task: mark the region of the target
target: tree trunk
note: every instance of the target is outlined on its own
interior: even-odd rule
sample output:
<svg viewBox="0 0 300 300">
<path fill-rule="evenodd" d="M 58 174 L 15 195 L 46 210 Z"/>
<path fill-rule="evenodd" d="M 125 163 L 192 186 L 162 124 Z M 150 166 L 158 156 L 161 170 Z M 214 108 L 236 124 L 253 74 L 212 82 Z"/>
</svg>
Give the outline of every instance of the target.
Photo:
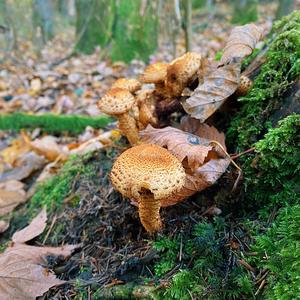
<svg viewBox="0 0 300 300">
<path fill-rule="evenodd" d="M 158 17 L 157 15 L 158 5 L 157 1 L 147 1 L 125 0 L 127 1 L 118 0 L 116 6 L 116 18 L 114 23 L 111 56 L 114 61 L 122 60 L 123 61 L 128 62 L 135 58 L 136 59 L 148 60 L 150 55 L 154 52 L 157 47 L 158 33 Z"/>
<path fill-rule="evenodd" d="M 183 25 L 185 34 L 185 44 L 186 52 L 191 51 L 192 45 L 191 46 L 192 36 L 192 23 L 191 25 L 192 17 L 192 4 L 191 0 L 185 0 L 183 1 L 184 15 L 184 21 Z"/>
<path fill-rule="evenodd" d="M 237 1 L 233 0 L 231 1 L 232 5 L 232 23 L 235 24 L 241 24 L 241 25 L 257 21 L 258 17 L 257 12 L 257 0 L 241 0 Z"/>
<path fill-rule="evenodd" d="M 41 35 L 44 45 L 47 41 L 51 40 L 54 36 L 54 25 L 53 16 L 54 14 L 52 1 L 50 0 L 34 0 L 33 3 L 33 12 L 32 17 L 33 21 L 33 25 L 35 29 L 40 30 Z"/>
<path fill-rule="evenodd" d="M 111 38 L 111 32 L 114 18 L 115 10 L 114 0 L 76 0 L 76 14 L 77 12 L 76 30 L 77 42 L 75 48 L 78 51 L 84 53 L 89 54 L 93 52 L 97 46 L 105 47 Z"/>
</svg>

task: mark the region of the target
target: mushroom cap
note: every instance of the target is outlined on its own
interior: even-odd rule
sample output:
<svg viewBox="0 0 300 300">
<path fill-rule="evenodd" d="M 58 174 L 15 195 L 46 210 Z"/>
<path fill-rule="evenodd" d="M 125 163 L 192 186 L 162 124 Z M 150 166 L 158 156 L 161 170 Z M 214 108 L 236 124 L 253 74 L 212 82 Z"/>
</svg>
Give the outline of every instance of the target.
<svg viewBox="0 0 300 300">
<path fill-rule="evenodd" d="M 169 64 L 160 62 L 157 62 L 146 67 L 143 74 L 139 76 L 140 81 L 144 83 L 159 83 L 164 82 L 165 79 L 167 74 L 167 68 Z"/>
<path fill-rule="evenodd" d="M 111 88 L 117 88 L 115 87 L 122 88 L 129 90 L 129 92 L 133 93 L 140 89 L 141 87 L 141 83 L 136 79 L 131 79 L 121 78 L 117 80 L 116 80 L 113 84 Z"/>
<path fill-rule="evenodd" d="M 167 74 L 165 84 L 170 95 L 175 96 L 180 96 L 181 92 L 186 86 L 188 82 L 196 73 L 199 69 L 201 64 L 201 55 L 196 53 L 189 52 L 171 62 L 167 69 Z"/>
<path fill-rule="evenodd" d="M 142 193 L 149 192 L 153 194 L 154 199 L 162 199 L 170 196 L 180 190 L 183 186 L 185 182 L 185 172 L 183 167 L 179 160 L 166 149 L 154 144 L 142 144 L 131 148 L 122 153 L 117 159 L 112 168 L 110 177 L 113 185 L 120 193 L 129 198 L 132 198 L 139 201 Z"/>
<path fill-rule="evenodd" d="M 251 88 L 253 84 L 253 82 L 247 77 L 243 75 L 240 78 L 240 82 L 238 87 L 236 91 L 236 94 L 239 96 L 243 96 L 247 95 L 247 94 Z"/>
<path fill-rule="evenodd" d="M 135 102 L 135 98 L 134 97 L 127 89 L 115 87 L 111 89 L 102 97 L 98 103 L 98 106 L 101 111 L 107 114 L 112 115 L 117 115 L 122 114 L 126 112 L 131 109 L 131 108 Z"/>
</svg>

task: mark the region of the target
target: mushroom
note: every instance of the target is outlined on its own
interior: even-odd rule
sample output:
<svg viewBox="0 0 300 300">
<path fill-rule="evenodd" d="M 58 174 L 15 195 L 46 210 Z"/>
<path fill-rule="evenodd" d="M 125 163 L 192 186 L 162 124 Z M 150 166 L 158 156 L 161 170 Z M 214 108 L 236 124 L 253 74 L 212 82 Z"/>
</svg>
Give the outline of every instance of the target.
<svg viewBox="0 0 300 300">
<path fill-rule="evenodd" d="M 155 91 L 160 95 L 164 95 L 165 93 L 165 86 L 164 82 L 166 78 L 167 72 L 167 68 L 169 64 L 160 62 L 157 62 L 146 67 L 143 74 L 139 77 L 140 81 L 144 83 L 155 84 Z"/>
<path fill-rule="evenodd" d="M 135 98 L 127 89 L 115 87 L 109 90 L 101 99 L 98 103 L 98 106 L 101 111 L 109 115 L 114 116 L 118 119 L 119 123 L 119 127 L 121 131 L 127 138 L 131 145 L 136 145 L 139 139 L 138 131 L 135 119 L 129 114 L 129 110 L 134 106 L 135 102 Z"/>
<path fill-rule="evenodd" d="M 182 92 L 189 82 L 197 72 L 199 70 L 201 63 L 201 55 L 196 53 L 189 52 L 171 62 L 167 69 L 167 73 L 165 83 L 166 89 L 168 94 L 172 97 L 172 96 L 176 97 L 181 96 Z"/>
<path fill-rule="evenodd" d="M 244 96 L 247 95 L 247 94 L 251 88 L 253 84 L 253 82 L 247 77 L 243 75 L 240 78 L 240 82 L 238 87 L 236 91 L 236 95 L 240 96 Z"/>
<path fill-rule="evenodd" d="M 143 90 L 139 92 L 139 93 L 136 97 L 137 104 L 139 109 L 139 119 L 138 117 L 139 125 L 139 129 L 143 129 L 149 124 L 156 126 L 158 122 L 158 121 L 155 110 L 156 110 L 156 99 L 153 93 L 155 91 L 151 90 Z"/>
<path fill-rule="evenodd" d="M 153 144 L 142 144 L 131 148 L 122 153 L 117 159 L 112 168 L 110 176 L 113 186 L 123 195 L 137 202 L 138 206 L 140 220 L 146 230 L 150 233 L 157 231 L 162 228 L 162 223 L 159 212 L 163 199 L 170 197 L 182 188 L 185 182 L 186 175 L 183 167 L 179 160 L 166 149 Z"/>
<path fill-rule="evenodd" d="M 126 89 L 130 92 L 133 93 L 137 91 L 141 88 L 141 83 L 136 79 L 131 79 L 121 78 L 117 80 L 113 83 L 113 84 L 111 88 L 122 88 Z"/>
</svg>

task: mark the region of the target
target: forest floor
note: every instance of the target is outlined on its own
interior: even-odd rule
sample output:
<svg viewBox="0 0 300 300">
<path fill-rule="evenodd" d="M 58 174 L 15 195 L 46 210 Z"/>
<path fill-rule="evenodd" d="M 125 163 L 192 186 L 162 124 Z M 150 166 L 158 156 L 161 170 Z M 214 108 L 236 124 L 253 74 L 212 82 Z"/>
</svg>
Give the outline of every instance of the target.
<svg viewBox="0 0 300 300">
<path fill-rule="evenodd" d="M 251 299 L 261 295 L 267 283 L 268 269 L 259 264 L 255 268 L 251 265 L 257 255 L 252 246 L 259 230 L 271 225 L 277 214 L 276 210 L 269 214 L 266 221 L 259 223 L 255 209 L 246 215 L 242 214 L 244 196 L 241 185 L 232 193 L 237 174 L 234 167 L 230 167 L 215 185 L 179 204 L 162 209 L 163 230 L 155 236 L 149 236 L 141 226 L 136 208 L 112 188 L 109 178 L 111 167 L 117 156 L 129 146 L 117 130 L 115 123 L 110 123 L 102 129 L 89 126 L 78 135 L 72 127 L 60 133 L 39 129 L 18 131 L 0 131 L 0 191 L 8 197 L 9 206 L 1 207 L 3 200 L 0 195 L 0 248 L 2 252 L 14 242 L 13 234 L 28 224 L 45 206 L 47 210 L 46 225 L 30 244 L 36 246 L 78 245 L 69 259 L 49 255 L 42 265 L 66 283 L 51 288 L 41 299 L 177 299 L 200 299 L 196 295 L 210 299 Z M 110 87 L 115 80 L 122 77 L 135 78 L 145 69 L 145 62 L 134 61 L 128 65 L 121 62 L 112 63 L 105 59 L 100 60 L 101 52 L 96 52 L 92 55 L 66 56 L 70 43 L 66 41 L 66 36 L 62 35 L 38 55 L 31 51 L 31 45 L 24 43 L 21 57 L 8 56 L 0 73 L 0 108 L 2 113 L 26 113 L 33 114 L 52 113 L 62 115 L 83 115 L 93 117 L 100 116 L 96 103 Z M 210 16 L 199 12 L 193 19 L 194 29 L 193 50 L 201 53 L 206 57 L 214 58 L 223 48 L 233 26 L 227 21 L 227 11 Z M 271 31 L 274 8 L 272 4 L 261 6 L 263 12 L 258 23 L 266 36 Z M 171 60 L 169 47 L 163 46 L 149 61 Z M 233 156 L 238 155 L 236 147 L 228 147 Z M 179 56 L 184 50 L 180 42 L 178 49 Z M 206 272 L 197 273 L 201 266 L 206 268 Z M 196 273 L 199 277 L 194 286 Z M 218 130 L 228 130 L 222 126 Z"/>
</svg>

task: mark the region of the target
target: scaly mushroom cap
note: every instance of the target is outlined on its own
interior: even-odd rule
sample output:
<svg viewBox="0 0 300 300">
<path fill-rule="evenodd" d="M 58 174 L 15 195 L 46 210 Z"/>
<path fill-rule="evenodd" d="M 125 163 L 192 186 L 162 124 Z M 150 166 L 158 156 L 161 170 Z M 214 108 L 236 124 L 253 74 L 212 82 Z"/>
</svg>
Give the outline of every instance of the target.
<svg viewBox="0 0 300 300">
<path fill-rule="evenodd" d="M 247 95 L 247 94 L 251 88 L 253 83 L 252 82 L 249 78 L 243 75 L 240 78 L 240 82 L 238 87 L 236 91 L 236 94 L 239 96 L 243 96 Z"/>
<path fill-rule="evenodd" d="M 154 199 L 162 199 L 170 196 L 180 190 L 183 186 L 185 182 L 185 171 L 179 160 L 164 148 L 153 144 L 141 144 L 127 150 L 120 155 L 112 167 L 111 175 L 111 180 L 113 185 L 120 193 L 129 198 L 132 198 L 139 202 L 143 193 L 148 192 L 153 194 Z"/>
<path fill-rule="evenodd" d="M 141 88 L 141 83 L 136 79 L 131 79 L 121 78 L 114 82 L 111 88 L 123 88 L 129 90 L 129 92 L 133 93 L 137 91 Z"/>
<path fill-rule="evenodd" d="M 164 82 L 165 79 L 167 74 L 167 68 L 169 64 L 160 62 L 149 65 L 149 66 L 146 67 L 143 74 L 141 76 L 140 74 L 139 80 L 144 83 L 153 83 L 155 84 Z"/>
<path fill-rule="evenodd" d="M 187 85 L 189 81 L 196 73 L 199 69 L 201 64 L 201 55 L 191 52 L 187 52 L 187 53 L 171 62 L 167 69 L 167 76 L 165 81 L 166 89 L 170 96 L 180 96 L 183 90 Z"/>
<path fill-rule="evenodd" d="M 128 111 L 132 107 L 135 102 L 135 98 L 134 97 L 127 89 L 115 87 L 115 88 L 110 89 L 101 99 L 98 103 L 98 106 L 101 111 L 107 114 L 112 115 L 116 115 L 123 114 Z"/>
</svg>

